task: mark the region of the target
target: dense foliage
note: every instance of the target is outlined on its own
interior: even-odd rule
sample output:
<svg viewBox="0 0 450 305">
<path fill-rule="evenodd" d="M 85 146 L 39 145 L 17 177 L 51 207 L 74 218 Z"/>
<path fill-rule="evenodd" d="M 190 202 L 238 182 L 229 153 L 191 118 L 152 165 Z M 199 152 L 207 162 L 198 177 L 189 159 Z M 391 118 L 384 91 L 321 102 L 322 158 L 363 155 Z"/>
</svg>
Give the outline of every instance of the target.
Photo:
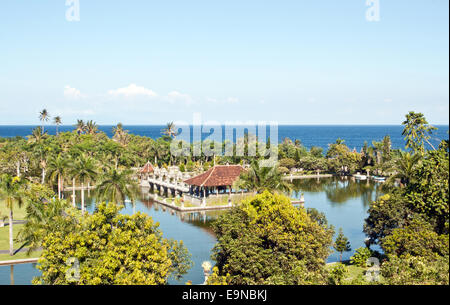
<svg viewBox="0 0 450 305">
<path fill-rule="evenodd" d="M 425 142 L 431 146 L 428 140 L 434 127 L 428 125 L 423 115 L 410 112 L 406 117 L 404 133 L 407 147 L 412 150 L 412 154 L 404 154 L 406 166 L 396 167 L 397 171 L 396 175 L 403 174 L 399 180 L 399 187 L 389 188 L 387 193 L 371 204 L 364 228 L 371 244 L 377 243 L 381 246 L 386 257 L 382 265 L 382 274 L 388 284 L 449 284 L 449 152 L 448 141 L 442 141 L 438 148 L 426 149 Z"/>
<path fill-rule="evenodd" d="M 45 284 L 89 284 L 93 285 L 118 284 L 130 284 L 157 285 L 166 284 L 170 276 L 178 277 L 185 273 L 190 267 L 189 255 L 183 243 L 163 238 L 158 226 L 146 215 L 139 213 L 129 216 L 119 214 L 119 207 L 113 203 L 107 204 L 103 203 L 98 205 L 96 213 L 81 218 L 72 213 L 63 218 L 69 224 L 54 232 L 50 232 L 43 240 L 43 250 L 38 267 L 43 273 L 33 282 Z M 73 265 L 75 258 L 79 263 L 79 273 L 77 276 L 77 270 L 70 276 Z"/>
<path fill-rule="evenodd" d="M 242 205 L 231 210 L 220 217 L 213 225 L 218 241 L 213 250 L 213 257 L 217 264 L 219 274 L 228 278 L 230 284 L 311 284 L 324 283 L 326 279 L 324 268 L 325 262 L 330 252 L 329 248 L 332 243 L 333 230 L 328 226 L 320 224 L 310 217 L 305 209 L 293 207 L 289 199 L 282 195 L 272 194 L 266 191 L 246 201 Z"/>
</svg>

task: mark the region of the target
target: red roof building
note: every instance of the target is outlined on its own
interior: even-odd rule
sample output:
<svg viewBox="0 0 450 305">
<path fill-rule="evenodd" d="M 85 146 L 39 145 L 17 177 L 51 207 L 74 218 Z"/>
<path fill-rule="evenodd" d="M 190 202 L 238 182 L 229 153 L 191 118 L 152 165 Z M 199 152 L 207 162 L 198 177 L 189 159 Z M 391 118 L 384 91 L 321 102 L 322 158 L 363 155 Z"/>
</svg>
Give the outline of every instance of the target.
<svg viewBox="0 0 450 305">
<path fill-rule="evenodd" d="M 228 186 L 232 186 L 234 182 L 238 179 L 240 175 L 244 170 L 241 165 L 217 165 L 205 172 L 195 177 L 189 179 L 184 182 L 192 186 L 203 187 L 213 187 Z"/>
<path fill-rule="evenodd" d="M 154 170 L 153 167 L 150 162 L 147 162 L 143 168 L 138 172 L 141 174 L 148 174 L 153 173 Z"/>
</svg>

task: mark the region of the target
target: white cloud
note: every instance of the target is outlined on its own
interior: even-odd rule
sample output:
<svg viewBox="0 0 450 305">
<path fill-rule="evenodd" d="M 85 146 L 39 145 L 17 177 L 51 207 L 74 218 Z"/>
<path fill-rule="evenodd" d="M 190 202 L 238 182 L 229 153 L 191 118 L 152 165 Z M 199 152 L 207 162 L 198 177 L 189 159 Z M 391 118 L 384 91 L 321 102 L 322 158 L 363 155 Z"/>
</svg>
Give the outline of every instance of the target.
<svg viewBox="0 0 450 305">
<path fill-rule="evenodd" d="M 385 98 L 384 101 L 386 103 L 391 103 L 393 100 L 390 98 Z"/>
<path fill-rule="evenodd" d="M 77 89 L 69 86 L 70 85 L 66 85 L 64 88 L 64 94 L 65 98 L 72 99 L 79 99 L 84 97 L 85 96 L 81 94 L 80 90 Z"/>
<path fill-rule="evenodd" d="M 169 93 L 168 92 L 167 98 L 168 96 L 168 100 L 172 103 L 180 101 L 185 103 L 188 105 L 195 103 L 190 95 L 181 93 L 177 91 L 173 91 Z"/>
<path fill-rule="evenodd" d="M 142 96 L 151 97 L 155 97 L 158 95 L 153 91 L 151 90 L 141 86 L 137 86 L 136 84 L 130 84 L 129 86 L 108 91 L 108 94 L 112 96 L 120 96 L 129 97 Z"/>
</svg>

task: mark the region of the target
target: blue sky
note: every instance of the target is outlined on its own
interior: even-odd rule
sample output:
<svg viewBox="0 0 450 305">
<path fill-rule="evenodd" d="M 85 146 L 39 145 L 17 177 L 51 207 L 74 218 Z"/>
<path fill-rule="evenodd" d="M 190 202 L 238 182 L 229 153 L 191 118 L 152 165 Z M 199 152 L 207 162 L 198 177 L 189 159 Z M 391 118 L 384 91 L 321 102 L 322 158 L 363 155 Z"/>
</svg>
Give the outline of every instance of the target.
<svg viewBox="0 0 450 305">
<path fill-rule="evenodd" d="M 76 119 L 94 120 L 101 124 L 157 124 L 180 120 L 191 122 L 193 113 L 201 113 L 203 120 L 230 121 L 276 121 L 280 124 L 399 124 L 409 110 L 423 112 L 432 124 L 449 124 L 449 81 L 448 0 L 380 0 L 380 22 L 368 22 L 365 17 L 367 8 L 365 0 L 288 0 L 272 1 L 255 0 L 161 1 L 139 0 L 120 1 L 106 0 L 80 0 L 80 22 L 68 22 L 65 17 L 67 8 L 64 0 L 5 0 L 0 3 L 0 124 L 38 124 L 37 113 L 44 107 L 53 115 L 61 115 L 65 124 L 73 124 Z"/>
</svg>

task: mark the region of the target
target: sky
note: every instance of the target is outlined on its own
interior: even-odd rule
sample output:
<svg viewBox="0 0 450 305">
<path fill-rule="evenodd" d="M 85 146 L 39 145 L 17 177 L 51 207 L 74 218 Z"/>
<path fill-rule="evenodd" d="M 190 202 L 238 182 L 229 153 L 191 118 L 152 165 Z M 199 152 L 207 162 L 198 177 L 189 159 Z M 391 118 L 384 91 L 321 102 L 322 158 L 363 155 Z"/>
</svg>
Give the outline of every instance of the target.
<svg viewBox="0 0 450 305">
<path fill-rule="evenodd" d="M 431 124 L 449 124 L 449 0 L 376 0 L 368 6 L 365 0 L 272 0 L 168 0 L 162 1 L 140 0 L 79 0 L 79 21 L 70 21 L 77 3 L 66 5 L 66 0 L 1 0 L 0 7 L 0 125 L 39 124 L 38 113 L 45 107 L 52 116 L 61 115 L 64 124 L 74 124 L 76 119 L 93 120 L 100 124 L 163 124 L 170 121 L 192 122 L 194 114 L 200 114 L 203 121 L 231 122 L 272 121 L 283 124 L 400 124 L 408 111 L 423 112 Z M 368 21 L 366 11 L 375 12 L 378 6 L 379 21 Z"/>
</svg>

